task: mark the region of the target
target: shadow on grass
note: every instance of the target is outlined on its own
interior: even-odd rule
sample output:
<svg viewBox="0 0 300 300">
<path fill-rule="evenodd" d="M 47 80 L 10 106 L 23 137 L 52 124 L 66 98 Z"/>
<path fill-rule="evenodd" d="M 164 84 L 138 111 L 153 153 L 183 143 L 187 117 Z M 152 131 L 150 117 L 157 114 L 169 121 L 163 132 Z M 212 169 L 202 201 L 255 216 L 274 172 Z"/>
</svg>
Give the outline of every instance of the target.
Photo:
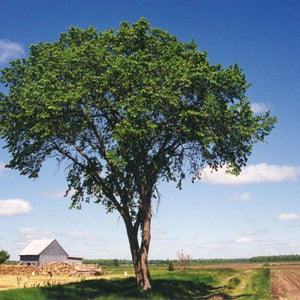
<svg viewBox="0 0 300 300">
<path fill-rule="evenodd" d="M 152 291 L 142 292 L 136 288 L 136 282 L 134 278 L 128 278 L 126 279 L 115 279 L 107 280 L 103 279 L 97 280 L 88 280 L 76 283 L 72 283 L 64 285 L 16 290 L 7 291 L 2 294 L 0 292 L 0 299 L 41 299 L 54 300 L 97 299 L 101 300 L 114 299 L 124 300 L 135 299 L 160 299 L 176 300 L 183 299 L 209 299 L 217 296 L 221 299 L 234 299 L 246 296 L 246 300 L 248 295 L 243 295 L 236 297 L 232 297 L 226 294 L 226 290 L 222 287 L 215 288 L 211 286 L 201 282 L 196 283 L 192 281 L 182 280 L 158 279 L 152 280 Z"/>
<path fill-rule="evenodd" d="M 214 296 L 218 296 L 224 299 L 233 299 L 238 297 L 231 297 L 225 293 L 223 287 L 216 288 L 201 282 L 196 283 L 192 281 L 180 280 L 160 279 L 152 280 L 152 290 L 147 292 L 139 291 L 136 287 L 136 282 L 134 278 L 127 278 L 129 279 L 99 280 L 89 280 L 78 283 L 69 284 L 61 286 L 42 288 L 43 293 L 46 297 L 46 299 L 122 299 L 208 299 Z M 244 297 L 249 295 L 240 295 Z"/>
</svg>

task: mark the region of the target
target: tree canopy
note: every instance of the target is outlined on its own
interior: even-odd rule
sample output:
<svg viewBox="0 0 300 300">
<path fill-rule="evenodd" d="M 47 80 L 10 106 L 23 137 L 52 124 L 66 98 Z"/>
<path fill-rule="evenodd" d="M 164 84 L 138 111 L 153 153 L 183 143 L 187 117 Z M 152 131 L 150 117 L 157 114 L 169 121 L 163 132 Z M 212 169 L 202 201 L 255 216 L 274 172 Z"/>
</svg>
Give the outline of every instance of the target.
<svg viewBox="0 0 300 300">
<path fill-rule="evenodd" d="M 180 189 L 182 181 L 188 173 L 193 179 L 197 178 L 201 168 L 208 165 L 214 169 L 225 166 L 236 175 L 246 163 L 254 144 L 264 140 L 274 126 L 275 120 L 268 114 L 254 115 L 245 94 L 249 85 L 241 69 L 236 65 L 227 68 L 209 63 L 206 53 L 200 51 L 194 42 L 184 43 L 165 31 L 150 27 L 149 22 L 143 18 L 133 24 L 122 22 L 118 30 L 99 32 L 94 28 L 82 29 L 71 27 L 56 42 L 32 44 L 27 58 L 13 60 L 10 67 L 1 70 L 1 81 L 8 89 L 7 95 L 2 95 L 0 103 L 0 136 L 7 142 L 5 147 L 12 155 L 7 167 L 19 170 L 21 174 L 33 178 L 38 176 L 43 162 L 49 157 L 55 157 L 59 162 L 66 161 L 68 191 L 73 190 L 71 207 L 80 208 L 82 201 L 88 202 L 92 200 L 105 206 L 108 212 L 118 210 L 125 222 L 135 267 L 149 248 L 152 199 L 158 196 L 157 185 L 160 180 L 175 181 Z M 138 282 L 139 287 L 147 289 L 147 284 Z M 147 270 L 147 257 L 143 257 L 144 265 Z M 136 238 L 140 229 L 141 241 Z M 147 272 L 142 276 L 149 277 Z"/>
<path fill-rule="evenodd" d="M 9 253 L 5 250 L 0 250 L 0 264 L 2 264 L 10 258 L 10 257 Z"/>
</svg>

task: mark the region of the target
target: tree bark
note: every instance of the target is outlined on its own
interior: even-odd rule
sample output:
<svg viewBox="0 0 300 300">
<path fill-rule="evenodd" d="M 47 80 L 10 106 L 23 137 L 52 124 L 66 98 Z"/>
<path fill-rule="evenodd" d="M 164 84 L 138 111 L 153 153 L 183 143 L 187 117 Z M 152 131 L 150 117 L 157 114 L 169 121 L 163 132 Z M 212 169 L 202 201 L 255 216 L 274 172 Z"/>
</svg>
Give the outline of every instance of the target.
<svg viewBox="0 0 300 300">
<path fill-rule="evenodd" d="M 151 236 L 151 220 L 152 216 L 151 211 L 151 200 L 149 204 L 144 210 L 143 219 L 141 223 L 141 242 L 139 246 L 138 237 L 138 229 L 133 228 L 131 221 L 126 220 L 124 219 L 126 227 L 129 242 L 131 251 L 132 259 L 134 267 L 137 284 L 138 288 L 143 290 L 147 290 L 151 289 L 150 274 L 148 264 L 148 253 L 150 244 Z"/>
</svg>

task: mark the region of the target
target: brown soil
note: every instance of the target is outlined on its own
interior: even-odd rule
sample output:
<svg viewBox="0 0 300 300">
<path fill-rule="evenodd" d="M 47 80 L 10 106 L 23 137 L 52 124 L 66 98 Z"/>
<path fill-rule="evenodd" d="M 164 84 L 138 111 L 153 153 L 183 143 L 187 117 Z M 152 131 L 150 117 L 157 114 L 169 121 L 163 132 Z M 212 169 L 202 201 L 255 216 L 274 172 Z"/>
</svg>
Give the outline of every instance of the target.
<svg viewBox="0 0 300 300">
<path fill-rule="evenodd" d="M 263 264 L 261 263 L 233 263 L 229 264 L 221 264 L 205 265 L 194 267 L 187 267 L 190 269 L 212 269 L 229 268 L 239 270 L 248 269 L 252 269 L 261 268 Z"/>
<path fill-rule="evenodd" d="M 281 266 L 271 267 L 272 281 L 272 291 L 274 300 L 300 300 L 300 266 L 294 265 L 296 266 L 290 265 L 291 266 L 285 265 Z"/>
</svg>

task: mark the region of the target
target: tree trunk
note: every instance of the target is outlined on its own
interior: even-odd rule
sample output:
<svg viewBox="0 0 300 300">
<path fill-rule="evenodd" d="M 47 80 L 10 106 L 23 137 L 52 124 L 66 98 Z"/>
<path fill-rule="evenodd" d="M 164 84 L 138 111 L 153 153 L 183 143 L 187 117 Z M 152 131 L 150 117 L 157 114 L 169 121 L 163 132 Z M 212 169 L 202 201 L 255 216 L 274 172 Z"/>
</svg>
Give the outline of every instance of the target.
<svg viewBox="0 0 300 300">
<path fill-rule="evenodd" d="M 147 290 L 151 289 L 150 274 L 148 264 L 148 253 L 150 244 L 151 234 L 151 216 L 152 218 L 151 209 L 151 204 L 145 211 L 144 217 L 141 226 L 142 235 L 141 240 L 141 244 L 139 247 L 138 236 L 139 231 L 134 229 L 131 222 L 124 220 L 126 226 L 131 252 L 135 273 L 138 288 L 143 290 Z"/>
</svg>

